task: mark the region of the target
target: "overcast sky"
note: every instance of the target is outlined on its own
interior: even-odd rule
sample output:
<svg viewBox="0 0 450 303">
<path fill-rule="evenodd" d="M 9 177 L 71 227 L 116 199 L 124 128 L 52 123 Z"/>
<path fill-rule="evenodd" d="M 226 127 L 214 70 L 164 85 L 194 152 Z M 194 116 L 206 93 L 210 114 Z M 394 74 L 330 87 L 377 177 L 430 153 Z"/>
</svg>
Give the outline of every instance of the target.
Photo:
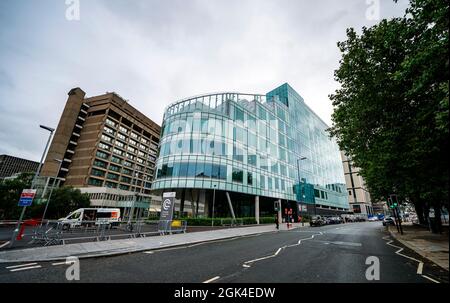
<svg viewBox="0 0 450 303">
<path fill-rule="evenodd" d="M 254 0 L 178 0 L 80 0 L 80 19 L 71 21 L 66 19 L 66 0 L 0 0 L 0 154 L 8 154 L 39 161 L 48 133 L 38 128 L 40 124 L 56 127 L 67 98 L 67 92 L 74 87 L 80 87 L 90 96 L 101 94 L 107 91 L 115 91 L 148 117 L 160 124 L 165 106 L 179 99 L 202 93 L 222 91 L 235 91 L 263 94 L 287 81 L 301 95 L 306 102 L 326 123 L 331 124 L 332 105 L 328 97 L 337 87 L 332 72 L 337 68 L 340 55 L 335 42 L 344 40 L 346 28 L 368 26 L 378 22 L 365 16 L 375 0 Z M 391 0 L 380 0 L 380 18 L 401 17 L 408 3 L 401 0 L 396 4 Z"/>
</svg>

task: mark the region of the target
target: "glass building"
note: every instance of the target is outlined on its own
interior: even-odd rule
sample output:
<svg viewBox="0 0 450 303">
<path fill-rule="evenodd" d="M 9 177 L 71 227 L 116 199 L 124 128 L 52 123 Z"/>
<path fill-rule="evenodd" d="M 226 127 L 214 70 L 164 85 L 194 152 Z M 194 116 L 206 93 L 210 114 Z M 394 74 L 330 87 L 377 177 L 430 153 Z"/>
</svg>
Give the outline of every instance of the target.
<svg viewBox="0 0 450 303">
<path fill-rule="evenodd" d="M 165 112 L 161 133 L 160 149 L 156 165 L 158 169 L 151 189 L 158 193 L 175 191 L 180 202 L 180 212 L 189 215 L 224 217 L 230 216 L 245 217 L 274 216 L 274 201 L 280 201 L 283 209 L 292 209 L 294 220 L 303 213 L 330 214 L 349 211 L 342 162 L 338 146 L 326 131 L 328 127 L 304 102 L 301 96 L 286 83 L 264 95 L 233 93 L 218 93 L 202 95 L 180 100 L 168 106 Z"/>
</svg>

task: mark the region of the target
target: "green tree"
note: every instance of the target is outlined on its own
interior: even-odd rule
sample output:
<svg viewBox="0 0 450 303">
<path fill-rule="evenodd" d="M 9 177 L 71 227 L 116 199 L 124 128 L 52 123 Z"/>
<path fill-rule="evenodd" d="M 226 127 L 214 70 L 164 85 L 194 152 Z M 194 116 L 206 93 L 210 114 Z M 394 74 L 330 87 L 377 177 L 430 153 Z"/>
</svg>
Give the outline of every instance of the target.
<svg viewBox="0 0 450 303">
<path fill-rule="evenodd" d="M 26 188 L 30 188 L 32 180 L 34 174 L 27 173 L 23 173 L 14 179 L 6 180 L 0 180 L 0 220 L 10 220 L 18 218 L 22 209 L 23 208 L 18 206 L 18 203 L 22 190 Z"/>
<path fill-rule="evenodd" d="M 85 193 L 84 194 L 78 189 L 69 186 L 65 186 L 54 190 L 50 200 L 46 214 L 45 219 L 58 219 L 67 215 L 71 212 L 79 208 L 85 208 L 90 206 L 90 202 L 89 195 Z M 30 216 L 35 217 L 41 217 L 44 211 L 45 205 L 46 204 L 34 205 L 30 211 Z"/>
<path fill-rule="evenodd" d="M 333 124 L 330 130 L 331 135 L 335 136 L 341 148 L 349 154 L 365 179 L 374 199 L 384 200 L 392 193 L 396 193 L 401 199 L 414 203 L 421 222 L 425 222 L 426 210 L 431 206 L 435 207 L 439 220 L 440 216 L 439 210 L 442 204 L 448 205 L 448 109 L 449 97 L 448 92 L 449 70 L 448 35 L 448 2 L 437 0 L 411 0 L 404 17 L 385 20 L 370 28 L 364 27 L 360 36 L 351 28 L 347 30 L 347 41 L 337 43 L 342 55 L 339 68 L 335 72 L 335 78 L 342 86 L 330 97 L 334 104 Z"/>
</svg>

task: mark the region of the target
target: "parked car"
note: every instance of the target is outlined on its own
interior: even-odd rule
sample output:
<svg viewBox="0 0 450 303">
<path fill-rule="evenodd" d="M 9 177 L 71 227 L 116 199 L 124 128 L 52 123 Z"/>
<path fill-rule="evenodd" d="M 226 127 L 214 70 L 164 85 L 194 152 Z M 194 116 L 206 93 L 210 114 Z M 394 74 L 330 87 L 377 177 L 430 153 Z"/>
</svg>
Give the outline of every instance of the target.
<svg viewBox="0 0 450 303">
<path fill-rule="evenodd" d="M 62 223 L 65 230 L 66 229 L 73 228 L 79 226 L 93 225 L 97 225 L 101 223 L 109 223 L 110 226 L 115 226 L 119 224 L 120 218 L 120 208 L 81 208 L 72 212 L 67 216 L 58 220 L 58 222 Z"/>
<path fill-rule="evenodd" d="M 327 223 L 325 221 L 320 215 L 314 215 L 313 217 L 312 215 L 310 222 L 310 226 L 321 226 Z"/>
<path fill-rule="evenodd" d="M 367 219 L 369 220 L 367 221 L 371 222 L 378 221 L 378 217 L 374 216 Z"/>
<path fill-rule="evenodd" d="M 395 222 L 393 218 L 391 217 L 385 217 L 382 222 L 383 226 L 394 225 L 395 225 Z"/>
</svg>

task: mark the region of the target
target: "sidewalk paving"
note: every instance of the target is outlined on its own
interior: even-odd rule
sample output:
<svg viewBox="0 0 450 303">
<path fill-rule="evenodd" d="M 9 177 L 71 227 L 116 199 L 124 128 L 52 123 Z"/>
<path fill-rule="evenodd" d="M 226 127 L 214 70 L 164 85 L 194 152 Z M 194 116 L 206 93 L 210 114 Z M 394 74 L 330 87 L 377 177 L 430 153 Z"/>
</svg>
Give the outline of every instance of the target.
<svg viewBox="0 0 450 303">
<path fill-rule="evenodd" d="M 64 260 L 70 256 L 75 256 L 79 258 L 84 258 L 108 256 L 149 250 L 153 250 L 171 247 L 187 245 L 204 242 L 245 236 L 263 233 L 276 232 L 275 224 L 246 227 L 242 227 L 190 233 L 148 237 L 146 238 L 140 238 L 104 241 L 41 247 L 30 248 L 17 250 L 10 250 L 0 251 L 0 263 L 25 262 L 38 262 Z M 302 227 L 301 223 L 294 223 L 291 229 Z M 286 224 L 280 224 L 280 230 L 287 230 Z M 306 228 L 310 224 L 305 224 Z"/>
<path fill-rule="evenodd" d="M 405 223 L 407 224 L 402 224 L 404 234 L 401 235 L 394 226 L 389 226 L 390 234 L 404 245 L 413 250 L 420 255 L 448 271 L 449 269 L 449 234 L 447 229 L 441 234 L 434 234 L 424 227 Z"/>
</svg>

